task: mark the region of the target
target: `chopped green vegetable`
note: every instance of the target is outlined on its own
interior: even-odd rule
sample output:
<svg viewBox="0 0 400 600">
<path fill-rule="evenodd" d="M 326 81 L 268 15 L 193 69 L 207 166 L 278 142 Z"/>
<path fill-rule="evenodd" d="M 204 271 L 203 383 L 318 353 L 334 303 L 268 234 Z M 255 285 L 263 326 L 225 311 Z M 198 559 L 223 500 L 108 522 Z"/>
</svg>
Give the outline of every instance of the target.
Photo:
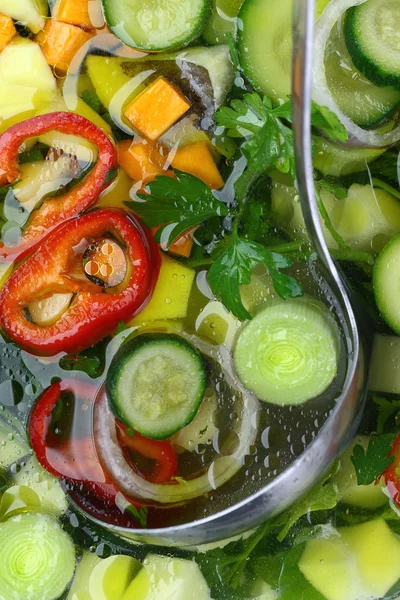
<svg viewBox="0 0 400 600">
<path fill-rule="evenodd" d="M 263 263 L 269 271 L 276 291 L 282 298 L 302 296 L 303 291 L 301 285 L 292 277 L 281 272 L 280 269 L 290 266 L 291 261 L 282 255 L 272 252 L 259 243 L 235 235 L 228 247 L 218 259 L 214 261 L 208 273 L 208 281 L 213 292 L 235 316 L 242 320 L 251 319 L 250 315 L 243 305 L 238 287 L 243 284 L 249 284 L 252 270 L 259 264 Z"/>
<path fill-rule="evenodd" d="M 400 400 L 388 400 L 384 398 L 373 396 L 373 401 L 378 408 L 377 434 L 381 434 L 383 432 L 386 424 L 389 419 L 400 411 Z"/>
<path fill-rule="evenodd" d="M 156 240 L 169 247 L 175 241 L 188 229 L 202 223 L 215 216 L 228 216 L 228 207 L 218 199 L 207 185 L 192 175 L 176 170 L 176 180 L 166 176 L 159 176 L 152 182 L 147 185 L 150 194 L 137 194 L 143 202 L 128 202 L 124 203 L 135 213 L 140 216 L 148 227 L 161 226 L 156 235 Z"/>
<path fill-rule="evenodd" d="M 357 483 L 360 485 L 368 485 L 374 482 L 394 461 L 394 456 L 388 456 L 395 435 L 390 434 L 382 434 L 380 435 L 372 436 L 366 451 L 361 445 L 357 444 L 354 448 L 351 459 L 355 468 L 357 477 Z"/>
</svg>

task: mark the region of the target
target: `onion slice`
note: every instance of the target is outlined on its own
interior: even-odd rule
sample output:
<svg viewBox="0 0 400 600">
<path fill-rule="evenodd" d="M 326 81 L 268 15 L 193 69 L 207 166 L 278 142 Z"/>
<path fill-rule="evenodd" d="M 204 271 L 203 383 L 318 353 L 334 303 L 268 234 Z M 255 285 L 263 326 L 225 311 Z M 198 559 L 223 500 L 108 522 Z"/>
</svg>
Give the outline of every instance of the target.
<svg viewBox="0 0 400 600">
<path fill-rule="evenodd" d="M 383 147 L 392 145 L 400 140 L 400 125 L 390 132 L 382 133 L 365 130 L 355 124 L 353 120 L 342 112 L 332 95 L 329 89 L 326 75 L 325 64 L 325 52 L 327 43 L 333 27 L 337 22 L 345 11 L 352 7 L 363 3 L 367 0 L 331 0 L 316 23 L 314 45 L 315 50 L 314 55 L 313 76 L 314 82 L 313 99 L 319 104 L 328 108 L 337 115 L 341 122 L 352 137 L 363 146 L 376 147 Z"/>
<path fill-rule="evenodd" d="M 103 387 L 96 401 L 94 411 L 94 436 L 97 450 L 102 464 L 116 486 L 124 495 L 130 498 L 141 498 L 160 504 L 175 504 L 184 502 L 206 494 L 220 487 L 234 476 L 242 468 L 244 457 L 250 453 L 250 447 L 254 442 L 257 431 L 253 428 L 251 417 L 257 409 L 258 401 L 252 394 L 240 388 L 243 400 L 243 405 L 239 419 L 239 426 L 236 432 L 239 439 L 239 444 L 235 452 L 228 456 L 221 456 L 214 459 L 206 473 L 192 480 L 167 484 L 154 484 L 144 479 L 133 470 L 127 461 L 121 448 L 118 443 L 115 419 L 109 407 L 107 398 Z M 227 374 L 231 384 L 238 388 L 234 383 L 232 378 Z"/>
</svg>

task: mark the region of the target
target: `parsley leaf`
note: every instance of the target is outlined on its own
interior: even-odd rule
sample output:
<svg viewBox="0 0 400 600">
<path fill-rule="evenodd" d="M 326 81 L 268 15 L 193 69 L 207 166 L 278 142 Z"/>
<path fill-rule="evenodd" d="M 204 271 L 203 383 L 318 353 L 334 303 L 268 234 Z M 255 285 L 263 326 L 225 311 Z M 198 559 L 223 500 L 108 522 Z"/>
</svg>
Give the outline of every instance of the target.
<svg viewBox="0 0 400 600">
<path fill-rule="evenodd" d="M 400 400 L 394 400 L 390 401 L 384 398 L 373 396 L 373 401 L 378 408 L 378 413 L 377 432 L 378 434 L 382 433 L 385 426 L 388 420 L 394 415 L 400 411 Z"/>
<path fill-rule="evenodd" d="M 103 373 L 105 366 L 105 354 L 107 345 L 109 341 L 109 337 L 88 349 L 78 354 L 72 355 L 66 355 L 61 358 L 59 362 L 61 369 L 68 371 L 83 371 L 93 379 L 100 377 Z"/>
<path fill-rule="evenodd" d="M 358 444 L 354 447 L 351 459 L 356 471 L 357 481 L 358 485 L 368 485 L 372 483 L 392 464 L 395 459 L 393 456 L 387 456 L 391 450 L 394 434 L 373 435 L 370 440 L 366 452 L 362 446 Z"/>
<path fill-rule="evenodd" d="M 337 472 L 340 465 L 338 460 L 319 483 L 315 486 L 302 498 L 278 517 L 277 525 L 283 525 L 276 539 L 281 542 L 285 538 L 294 524 L 303 516 L 310 512 L 333 509 L 336 505 L 338 501 L 338 490 L 336 485 L 332 483 L 331 479 Z"/>
<path fill-rule="evenodd" d="M 288 258 L 269 250 L 259 243 L 235 235 L 227 249 L 214 262 L 208 272 L 208 282 L 213 292 L 233 314 L 242 320 L 252 319 L 241 301 L 239 285 L 250 283 L 251 273 L 255 266 L 262 263 L 268 268 L 276 291 L 282 298 L 302 296 L 303 292 L 301 285 L 293 278 L 278 270 L 290 266 L 291 262 Z"/>
<path fill-rule="evenodd" d="M 211 190 L 203 181 L 192 175 L 176 170 L 176 180 L 166 176 L 159 176 L 147 185 L 148 194 L 137 194 L 142 201 L 125 203 L 133 212 L 142 218 L 146 225 L 150 228 L 160 226 L 155 239 L 168 247 L 175 241 L 187 230 L 215 216 L 227 216 L 229 211 L 226 205 L 215 196 Z"/>
</svg>

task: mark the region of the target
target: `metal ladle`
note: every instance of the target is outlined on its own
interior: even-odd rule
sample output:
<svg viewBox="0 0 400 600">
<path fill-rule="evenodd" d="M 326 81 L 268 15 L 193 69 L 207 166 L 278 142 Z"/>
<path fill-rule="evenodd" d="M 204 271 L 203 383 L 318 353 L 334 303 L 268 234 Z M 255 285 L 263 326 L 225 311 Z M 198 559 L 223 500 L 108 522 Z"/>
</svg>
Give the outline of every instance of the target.
<svg viewBox="0 0 400 600">
<path fill-rule="evenodd" d="M 313 36 L 315 9 L 315 0 L 294 0 L 293 106 L 293 128 L 295 143 L 297 176 L 302 208 L 310 239 L 319 257 L 320 269 L 334 298 L 334 303 L 342 316 L 341 325 L 346 356 L 346 373 L 342 390 L 330 415 L 314 440 L 294 462 L 274 479 L 248 498 L 213 515 L 187 524 L 163 528 L 142 530 L 111 527 L 118 534 L 141 542 L 174 546 L 198 545 L 225 539 L 253 528 L 282 511 L 304 494 L 314 485 L 342 450 L 356 428 L 362 402 L 366 379 L 362 350 L 354 314 L 345 285 L 327 249 L 320 222 L 314 187 L 311 146 L 311 128 L 310 123 L 312 80 Z"/>
</svg>

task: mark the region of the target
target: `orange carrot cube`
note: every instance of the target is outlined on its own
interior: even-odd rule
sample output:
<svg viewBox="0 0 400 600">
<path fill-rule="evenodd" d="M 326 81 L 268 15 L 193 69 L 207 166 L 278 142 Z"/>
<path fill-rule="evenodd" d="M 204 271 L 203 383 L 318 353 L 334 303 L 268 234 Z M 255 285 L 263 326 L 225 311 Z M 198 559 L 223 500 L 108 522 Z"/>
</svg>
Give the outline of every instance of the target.
<svg viewBox="0 0 400 600">
<path fill-rule="evenodd" d="M 55 17 L 58 21 L 78 26 L 87 29 L 92 29 L 93 25 L 90 18 L 89 11 L 89 3 L 92 0 L 59 0 L 56 6 L 55 13 Z"/>
<path fill-rule="evenodd" d="M 164 169 L 168 155 L 168 151 L 162 144 L 148 141 L 136 141 L 126 140 L 118 144 L 118 151 L 119 163 L 129 176 L 136 182 L 140 181 L 146 184 L 158 175 L 166 174 Z"/>
<path fill-rule="evenodd" d="M 49 65 L 64 73 L 68 71 L 71 62 L 75 55 L 82 46 L 93 37 L 93 34 L 87 32 L 76 26 L 51 19 L 47 19 L 44 30 L 40 32 L 36 37 L 37 42 L 40 44 L 43 52 Z"/>
<path fill-rule="evenodd" d="M 132 101 L 126 108 L 124 112 L 125 117 L 129 120 L 133 127 L 145 137 L 153 141 L 158 139 L 162 135 L 184 115 L 190 109 L 190 104 L 180 91 L 171 84 L 165 78 L 160 77 L 151 84 Z"/>
<path fill-rule="evenodd" d="M 14 24 L 13 19 L 0 13 L 0 52 L 5 48 L 14 36 L 16 34 L 16 30 Z"/>
<path fill-rule="evenodd" d="M 205 141 L 201 141 L 179 148 L 176 152 L 172 160 L 172 166 L 177 169 L 191 174 L 199 178 L 213 189 L 220 189 L 225 184 L 219 172 L 208 143 Z"/>
</svg>

